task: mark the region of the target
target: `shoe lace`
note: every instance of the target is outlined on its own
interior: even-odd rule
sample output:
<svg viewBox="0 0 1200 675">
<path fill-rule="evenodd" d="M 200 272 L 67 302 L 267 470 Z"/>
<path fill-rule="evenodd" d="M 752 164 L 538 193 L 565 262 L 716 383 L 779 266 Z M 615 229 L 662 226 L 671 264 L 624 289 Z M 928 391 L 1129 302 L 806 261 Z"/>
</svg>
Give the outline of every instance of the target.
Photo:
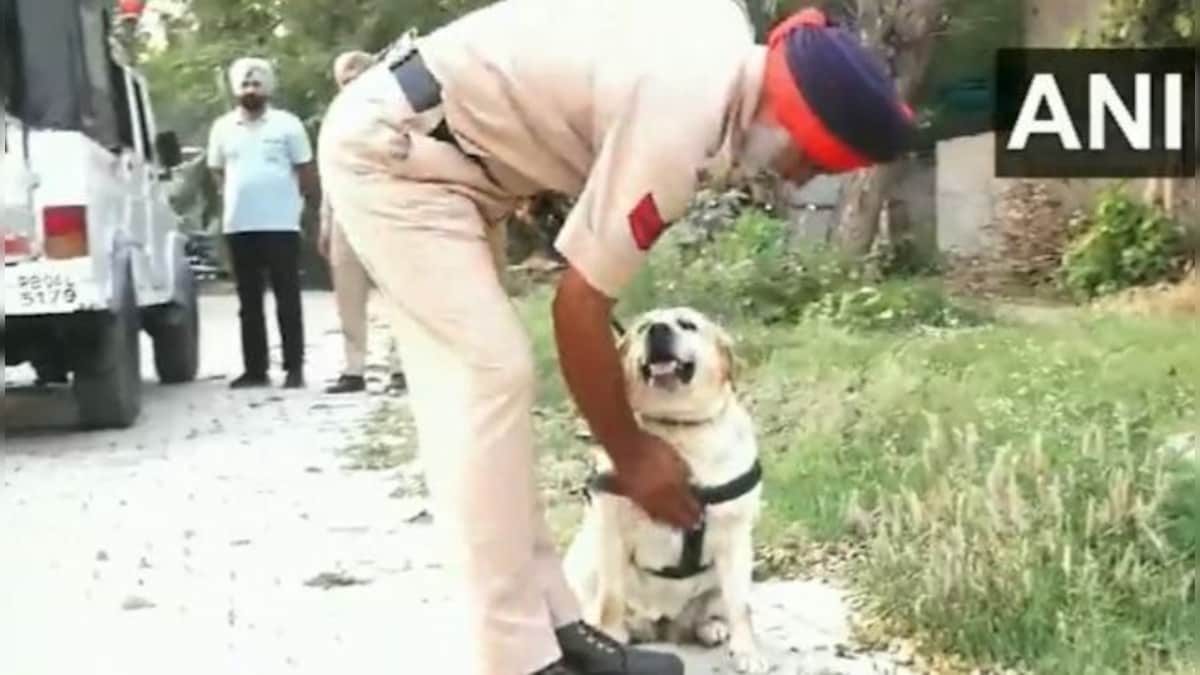
<svg viewBox="0 0 1200 675">
<path fill-rule="evenodd" d="M 594 646 L 606 652 L 624 654 L 624 647 L 620 642 L 592 626 L 581 622 L 578 629 L 585 641 Z"/>
</svg>

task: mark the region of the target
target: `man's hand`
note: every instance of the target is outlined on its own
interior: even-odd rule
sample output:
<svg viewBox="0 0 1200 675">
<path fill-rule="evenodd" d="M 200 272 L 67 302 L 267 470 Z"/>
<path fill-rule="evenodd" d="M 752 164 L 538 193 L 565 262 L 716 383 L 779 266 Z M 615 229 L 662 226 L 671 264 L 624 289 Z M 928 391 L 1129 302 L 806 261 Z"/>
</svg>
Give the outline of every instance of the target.
<svg viewBox="0 0 1200 675">
<path fill-rule="evenodd" d="M 686 467 L 674 449 L 664 441 L 645 432 L 638 427 L 626 395 L 624 376 L 610 326 L 612 300 L 593 288 L 575 268 L 571 267 L 562 275 L 553 305 L 555 332 L 561 369 L 569 389 L 598 442 L 603 446 L 617 470 L 619 491 L 637 503 L 653 518 L 681 528 L 692 528 L 699 520 L 700 508 L 689 488 Z"/>
<path fill-rule="evenodd" d="M 616 465 L 614 490 L 638 504 L 652 519 L 670 524 L 682 529 L 689 529 L 697 523 L 701 514 L 700 507 L 690 489 L 688 468 L 673 447 L 657 436 L 643 432 L 635 443 L 635 447 L 624 460 L 624 465 Z"/>
<path fill-rule="evenodd" d="M 314 208 L 319 208 L 319 202 L 321 195 L 320 181 L 317 175 L 315 162 L 310 161 L 305 163 L 296 165 L 295 170 L 299 184 L 300 190 L 308 205 Z"/>
</svg>

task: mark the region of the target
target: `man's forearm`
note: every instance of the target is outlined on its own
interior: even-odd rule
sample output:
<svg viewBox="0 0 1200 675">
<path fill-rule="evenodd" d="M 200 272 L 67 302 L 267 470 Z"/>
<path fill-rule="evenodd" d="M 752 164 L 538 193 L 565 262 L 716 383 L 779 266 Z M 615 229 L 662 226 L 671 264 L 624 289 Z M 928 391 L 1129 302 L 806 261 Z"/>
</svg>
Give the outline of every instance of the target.
<svg viewBox="0 0 1200 675">
<path fill-rule="evenodd" d="M 224 190 L 225 186 L 224 179 L 224 171 L 221 169 L 209 169 L 210 174 L 213 184 L 213 191 L 217 200 L 220 201 L 224 196 Z"/>
<path fill-rule="evenodd" d="M 589 286 L 580 274 L 573 269 L 568 269 L 559 284 L 553 307 L 554 328 L 561 370 L 570 392 L 596 439 L 606 450 L 615 464 L 622 465 L 638 428 L 627 398 L 624 377 L 619 355 L 614 342 L 610 324 L 612 301 Z"/>
<path fill-rule="evenodd" d="M 321 195 L 319 181 L 317 177 L 314 164 L 311 162 L 296 166 L 297 177 L 301 191 L 307 202 L 311 205 L 319 207 L 319 199 Z"/>
<path fill-rule="evenodd" d="M 219 218 L 224 209 L 225 186 L 224 181 L 224 172 L 220 169 L 210 168 L 210 174 L 212 181 L 211 191 L 212 201 L 211 208 L 215 213 L 214 218 Z"/>
</svg>

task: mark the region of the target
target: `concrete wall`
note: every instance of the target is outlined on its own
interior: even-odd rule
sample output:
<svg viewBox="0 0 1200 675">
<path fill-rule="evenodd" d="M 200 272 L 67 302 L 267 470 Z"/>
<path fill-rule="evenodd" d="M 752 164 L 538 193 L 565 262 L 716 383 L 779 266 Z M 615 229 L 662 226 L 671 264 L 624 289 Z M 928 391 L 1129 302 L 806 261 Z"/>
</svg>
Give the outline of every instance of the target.
<svg viewBox="0 0 1200 675">
<path fill-rule="evenodd" d="M 845 180 L 844 176 L 818 176 L 800 189 L 783 188 L 794 240 L 830 241 L 835 226 Z M 936 177 L 936 164 L 932 158 L 918 158 L 904 163 L 889 198 L 894 202 L 902 202 L 911 222 L 919 226 L 931 226 L 938 220 L 935 195 Z"/>
<path fill-rule="evenodd" d="M 937 148 L 936 195 L 937 240 L 940 250 L 963 255 L 976 255 L 992 245 L 984 229 L 995 217 L 997 202 L 1003 188 L 1003 181 L 994 177 L 994 151 L 995 135 L 990 132 L 978 135 L 958 138 L 939 143 Z"/>
<path fill-rule="evenodd" d="M 970 255 L 981 253 L 992 244 L 984 228 L 995 220 L 998 199 L 1008 184 L 994 175 L 994 133 L 984 133 L 973 136 L 955 138 L 938 143 L 935 194 L 938 243 L 941 250 Z M 1103 0 L 1022 0 L 1026 47 L 1067 47 L 1074 32 L 1096 26 Z"/>
<path fill-rule="evenodd" d="M 844 177 L 821 175 L 816 177 L 799 190 L 788 186 L 782 188 L 788 211 L 788 217 L 791 227 L 791 234 L 794 241 L 807 241 L 828 242 L 836 225 L 837 209 L 840 202 L 844 183 Z"/>
</svg>

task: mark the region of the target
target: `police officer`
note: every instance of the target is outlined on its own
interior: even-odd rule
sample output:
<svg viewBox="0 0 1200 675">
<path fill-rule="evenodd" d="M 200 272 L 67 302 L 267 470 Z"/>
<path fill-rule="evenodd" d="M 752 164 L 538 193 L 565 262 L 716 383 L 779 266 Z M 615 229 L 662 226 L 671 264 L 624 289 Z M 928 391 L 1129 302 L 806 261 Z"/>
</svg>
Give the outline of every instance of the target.
<svg viewBox="0 0 1200 675">
<path fill-rule="evenodd" d="M 367 330 L 368 326 L 367 305 L 371 281 L 366 270 L 346 240 L 341 226 L 330 207 L 329 200 L 322 201 L 318 249 L 330 264 L 338 314 L 342 329 L 345 360 L 344 370 L 335 383 L 326 389 L 326 393 L 336 394 L 362 391 L 366 389 L 365 371 L 368 342 Z M 339 90 L 374 63 L 372 56 L 364 51 L 350 51 L 340 54 L 333 62 L 333 76 Z M 394 337 L 389 331 L 388 340 L 389 390 L 397 394 L 406 388 L 404 375 Z"/>
<path fill-rule="evenodd" d="M 890 160 L 899 154 L 911 122 L 888 77 L 848 32 L 832 26 L 814 9 L 796 14 L 773 30 L 767 45 L 756 45 L 743 7 L 731 0 L 505 0 L 475 11 L 392 53 L 347 86 L 331 106 L 319 142 L 321 171 L 348 238 L 394 310 L 430 492 L 464 591 L 470 626 L 464 643 L 475 650 L 471 675 L 669 675 L 684 672 L 677 657 L 623 646 L 580 620 L 578 606 L 565 584 L 536 494 L 531 416 L 535 371 L 529 341 L 501 287 L 488 242 L 491 232 L 521 198 L 547 190 L 577 196 L 555 245 L 568 261 L 553 300 L 554 327 L 562 373 L 583 416 L 615 465 L 617 489 L 662 523 L 688 529 L 701 512 L 690 493 L 685 465 L 668 443 L 639 429 L 628 402 L 609 322 L 611 307 L 668 224 L 683 214 L 701 176 L 763 168 L 795 181 Z"/>
</svg>

